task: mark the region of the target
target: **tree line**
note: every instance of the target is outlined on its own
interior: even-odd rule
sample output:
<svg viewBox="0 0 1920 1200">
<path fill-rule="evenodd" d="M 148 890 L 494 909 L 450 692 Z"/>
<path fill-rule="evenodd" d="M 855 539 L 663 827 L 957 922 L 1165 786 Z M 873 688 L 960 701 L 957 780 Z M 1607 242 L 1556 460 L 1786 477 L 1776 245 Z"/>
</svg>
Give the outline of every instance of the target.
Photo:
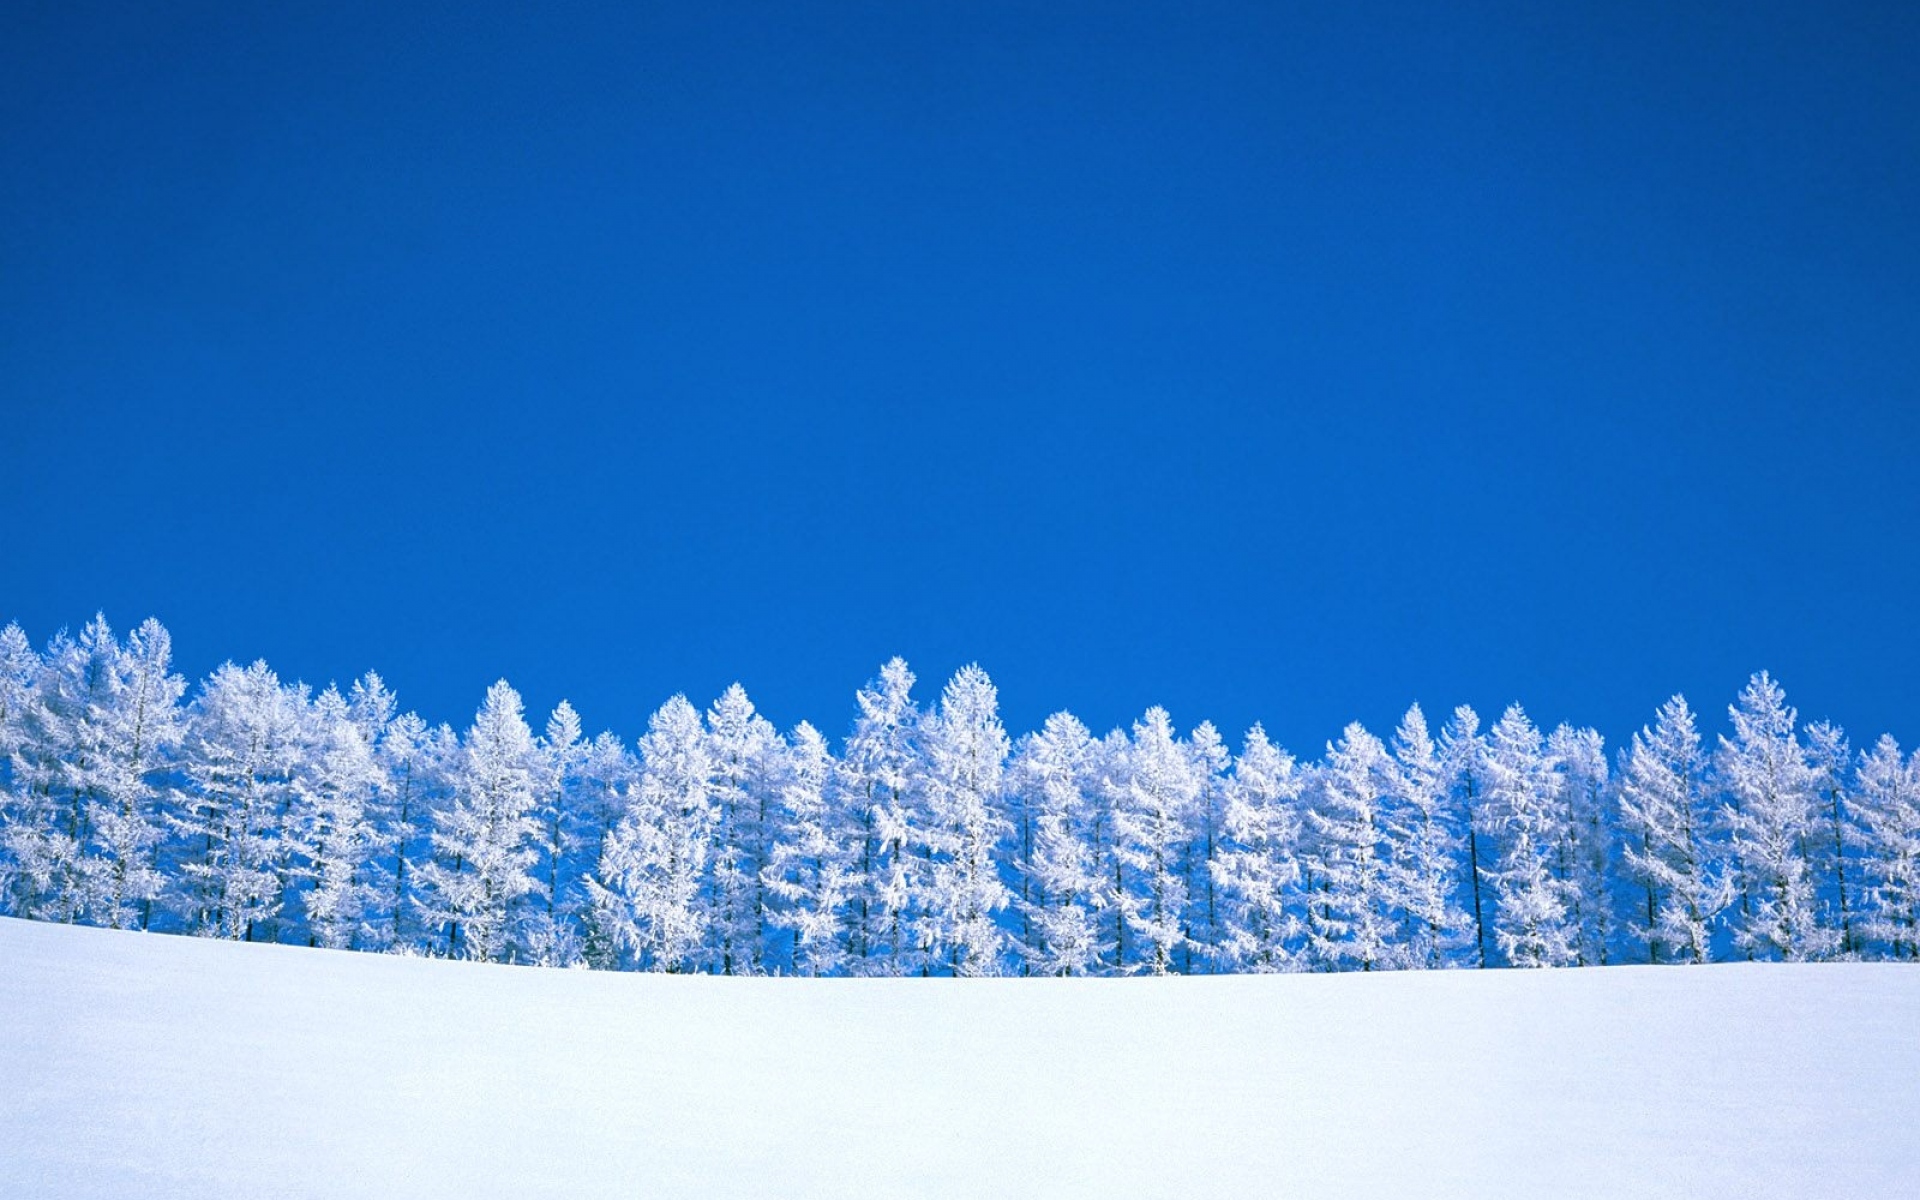
<svg viewBox="0 0 1920 1200">
<path fill-rule="evenodd" d="M 1209 722 L 1182 734 L 1161 707 L 1102 737 L 1065 711 L 1010 739 L 988 674 L 968 665 L 923 707 L 907 664 L 894 658 L 857 694 L 854 721 L 837 746 L 810 723 L 780 733 L 735 684 L 702 712 L 681 695 L 661 706 L 633 747 L 607 731 L 590 737 L 565 701 L 535 733 L 513 688 L 495 683 L 464 733 L 404 711 L 377 674 L 317 693 L 262 664 L 220 666 L 193 690 L 172 670 L 169 634 L 153 619 L 119 638 L 102 616 L 36 650 L 17 624 L 0 630 L 0 910 L 22 917 L 238 939 L 545 965 L 734 974 L 871 975 L 1099 975 L 1844 959 L 1920 959 L 1920 762 L 1885 735 L 1857 754 L 1833 724 L 1801 724 L 1775 680 L 1755 674 L 1730 708 L 1731 730 L 1708 747 L 1684 698 L 1673 697 L 1614 755 L 1592 728 L 1539 729 L 1516 704 L 1487 727 L 1463 705 L 1435 733 L 1416 704 L 1385 741 L 1354 722 L 1314 761 L 1299 761 L 1254 725 L 1233 750 Z"/>
</svg>

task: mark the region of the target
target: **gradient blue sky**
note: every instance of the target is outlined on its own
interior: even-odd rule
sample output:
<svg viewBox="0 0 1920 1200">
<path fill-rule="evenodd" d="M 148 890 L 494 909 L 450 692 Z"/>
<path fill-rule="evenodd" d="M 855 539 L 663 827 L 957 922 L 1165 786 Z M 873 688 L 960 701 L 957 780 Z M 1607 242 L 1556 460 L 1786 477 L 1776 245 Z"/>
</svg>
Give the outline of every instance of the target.
<svg viewBox="0 0 1920 1200">
<path fill-rule="evenodd" d="M 1625 735 L 1676 688 L 1717 718 L 1751 669 L 1773 669 L 1806 714 L 1920 738 L 1920 442 L 1920 6 L 1886 5 L 447 5 L 99 5 L 10 3 L 0 15 L 0 610 L 39 639 L 102 608 L 119 627 L 158 614 L 193 676 L 231 655 L 322 684 L 375 666 L 426 716 L 460 722 L 503 673 L 541 710 L 567 694 L 591 724 L 631 733 L 674 690 L 703 703 L 737 677 L 776 721 L 845 730 L 853 691 L 889 654 L 907 655 L 930 697 L 951 669 L 976 658 L 995 676 L 1016 729 L 1063 705 L 1104 728 L 1157 703 L 1236 732 L 1255 719 L 1306 753 L 1352 718 L 1385 728 L 1408 703 L 1504 705 Z"/>
</svg>

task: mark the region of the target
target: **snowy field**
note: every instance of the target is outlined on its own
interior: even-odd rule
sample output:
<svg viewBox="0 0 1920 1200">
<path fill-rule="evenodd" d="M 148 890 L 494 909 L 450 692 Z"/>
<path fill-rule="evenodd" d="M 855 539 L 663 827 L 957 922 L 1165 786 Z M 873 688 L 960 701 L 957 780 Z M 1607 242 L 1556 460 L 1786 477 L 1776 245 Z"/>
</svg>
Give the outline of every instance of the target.
<svg viewBox="0 0 1920 1200">
<path fill-rule="evenodd" d="M 1920 1194 L 1920 969 L 1882 964 L 1072 981 L 795 981 L 560 972 L 195 940 L 0 920 L 0 1197 L 608 1196 L 1650 1196 L 1909 1197 Z"/>
</svg>

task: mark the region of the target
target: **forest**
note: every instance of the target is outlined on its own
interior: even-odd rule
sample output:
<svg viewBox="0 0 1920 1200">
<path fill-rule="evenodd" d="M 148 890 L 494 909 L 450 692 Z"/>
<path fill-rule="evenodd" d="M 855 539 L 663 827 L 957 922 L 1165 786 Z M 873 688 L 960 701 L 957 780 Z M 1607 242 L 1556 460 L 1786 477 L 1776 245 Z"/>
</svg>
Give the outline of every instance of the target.
<svg viewBox="0 0 1920 1200">
<path fill-rule="evenodd" d="M 860 690 L 843 738 L 806 723 L 780 732 L 735 684 L 702 711 L 682 695 L 661 705 L 635 743 L 587 730 L 563 701 L 535 732 L 513 687 L 496 682 L 463 732 L 403 711 L 378 674 L 319 691 L 281 679 L 264 663 L 222 665 L 192 689 L 173 668 L 169 633 L 151 618 L 121 637 L 102 616 L 37 648 L 17 624 L 0 634 L 0 912 L 19 917 L 209 937 L 548 966 L 747 975 L 1084 976 L 1920 958 L 1920 760 L 1883 735 L 1857 752 L 1837 726 L 1801 723 L 1776 680 L 1756 673 L 1728 709 L 1728 731 L 1708 745 L 1686 700 L 1676 695 L 1614 751 L 1593 728 L 1540 728 L 1515 704 L 1490 723 L 1460 706 L 1435 728 L 1416 704 L 1385 739 L 1354 722 L 1314 760 L 1297 759 L 1255 724 L 1234 747 L 1208 722 L 1183 733 L 1161 707 L 1101 736 L 1065 711 L 1019 737 L 1004 729 L 990 676 L 968 665 L 924 704 L 906 662 L 893 658 Z"/>
</svg>

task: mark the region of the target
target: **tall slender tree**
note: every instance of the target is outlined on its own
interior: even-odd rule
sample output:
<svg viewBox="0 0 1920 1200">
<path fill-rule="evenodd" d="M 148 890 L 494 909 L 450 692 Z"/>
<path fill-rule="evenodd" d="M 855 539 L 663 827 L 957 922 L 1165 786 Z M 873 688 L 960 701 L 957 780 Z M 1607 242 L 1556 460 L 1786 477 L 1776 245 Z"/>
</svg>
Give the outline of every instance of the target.
<svg viewBox="0 0 1920 1200">
<path fill-rule="evenodd" d="M 522 902 L 537 886 L 532 869 L 537 860 L 534 780 L 535 746 L 519 694 L 502 679 L 490 687 L 472 726 L 464 736 L 452 803 L 434 815 L 434 859 L 422 872 L 448 955 L 487 961 L 511 961 L 525 950 L 514 920 Z"/>
<path fill-rule="evenodd" d="M 1765 672 L 1754 675 L 1730 711 L 1734 730 L 1732 738 L 1722 737 L 1716 763 L 1726 799 L 1724 813 L 1731 835 L 1733 863 L 1746 905 L 1734 927 L 1734 942 L 1750 956 L 1796 960 L 1824 958 L 1838 947 L 1838 933 L 1820 924 L 1805 846 L 1814 825 L 1814 774 L 1795 732 L 1797 715 L 1778 684 Z"/>
<path fill-rule="evenodd" d="M 1617 803 L 1627 877 L 1638 889 L 1630 926 L 1645 945 L 1647 962 L 1706 963 L 1712 958 L 1711 922 L 1732 901 L 1733 891 L 1709 837 L 1712 829 L 1704 779 L 1705 766 L 1694 716 L 1683 697 L 1675 694 L 1658 710 L 1654 724 L 1634 735 L 1622 758 Z"/>
<path fill-rule="evenodd" d="M 1210 876 L 1219 896 L 1222 915 L 1218 959 L 1225 970 L 1268 973 L 1291 969 L 1295 964 L 1293 945 L 1300 928 L 1297 914 L 1289 911 L 1288 896 L 1300 879 L 1300 799 L 1303 781 L 1292 756 L 1272 742 L 1258 723 L 1249 729 L 1224 790 L 1220 847 L 1213 860 Z"/>
</svg>

